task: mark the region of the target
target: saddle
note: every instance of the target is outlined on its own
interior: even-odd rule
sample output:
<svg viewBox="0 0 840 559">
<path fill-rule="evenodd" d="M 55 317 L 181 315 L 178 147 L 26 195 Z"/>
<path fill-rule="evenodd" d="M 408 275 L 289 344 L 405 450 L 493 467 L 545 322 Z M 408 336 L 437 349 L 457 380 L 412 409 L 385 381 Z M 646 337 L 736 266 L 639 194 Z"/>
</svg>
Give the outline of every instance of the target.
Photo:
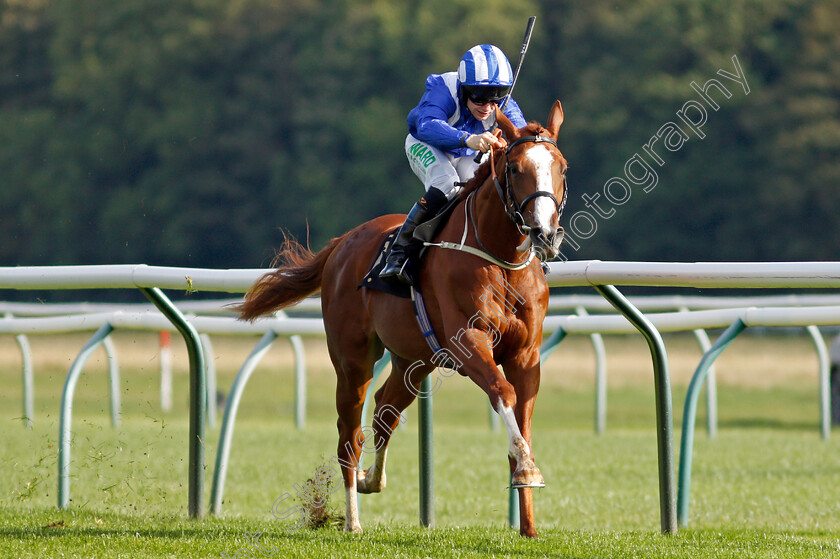
<svg viewBox="0 0 840 559">
<path fill-rule="evenodd" d="M 415 246 L 408 248 L 409 266 L 407 271 L 413 286 L 418 287 L 418 273 L 422 257 L 427 247 L 423 246 L 422 242 L 431 242 L 435 236 L 443 227 L 459 202 L 459 196 L 450 201 L 431 219 L 417 226 L 414 232 Z M 380 291 L 404 298 L 411 298 L 411 286 L 397 281 L 387 281 L 379 278 L 379 274 L 385 264 L 385 260 L 399 228 L 399 226 L 388 233 L 378 251 L 369 270 L 357 288 L 363 287 Z"/>
</svg>

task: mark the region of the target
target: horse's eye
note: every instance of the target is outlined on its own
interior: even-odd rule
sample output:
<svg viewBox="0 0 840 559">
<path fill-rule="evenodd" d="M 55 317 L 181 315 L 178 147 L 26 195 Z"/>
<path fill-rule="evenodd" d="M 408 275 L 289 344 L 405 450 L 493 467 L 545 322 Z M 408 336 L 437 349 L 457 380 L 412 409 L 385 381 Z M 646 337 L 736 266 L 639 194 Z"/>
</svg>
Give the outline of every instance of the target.
<svg viewBox="0 0 840 559">
<path fill-rule="evenodd" d="M 518 167 L 519 166 L 513 165 L 510 167 L 510 171 L 512 175 L 515 175 L 519 173 L 520 171 Z"/>
</svg>

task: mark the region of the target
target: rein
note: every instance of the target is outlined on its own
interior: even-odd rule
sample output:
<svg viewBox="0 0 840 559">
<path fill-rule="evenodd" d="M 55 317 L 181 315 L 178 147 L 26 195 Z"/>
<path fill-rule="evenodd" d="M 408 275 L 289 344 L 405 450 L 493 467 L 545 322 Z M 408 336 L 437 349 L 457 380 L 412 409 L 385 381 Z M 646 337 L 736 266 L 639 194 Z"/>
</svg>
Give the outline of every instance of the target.
<svg viewBox="0 0 840 559">
<path fill-rule="evenodd" d="M 530 231 L 530 227 L 525 224 L 522 212 L 524 208 L 530 201 L 542 196 L 547 196 L 555 203 L 557 214 L 561 215 L 567 201 L 567 190 L 564 186 L 563 200 L 559 203 L 553 193 L 539 190 L 529 195 L 519 205 L 512 190 L 508 157 L 513 148 L 524 143 L 549 143 L 558 149 L 555 141 L 551 138 L 537 135 L 522 137 L 511 143 L 505 151 L 505 189 L 502 188 L 495 170 L 494 152 L 490 149 L 489 160 L 491 171 L 491 177 L 507 215 L 514 223 L 522 234 L 527 234 L 522 231 Z M 435 246 L 440 248 L 458 250 L 478 256 L 508 270 L 521 270 L 528 266 L 534 255 L 535 251 L 532 246 L 523 262 L 509 262 L 495 256 L 485 247 L 480 238 L 475 217 L 475 190 L 469 194 L 465 203 L 465 228 L 460 244 L 444 241 L 438 243 L 424 242 L 424 246 Z M 482 250 L 465 245 L 468 228 L 468 224 L 472 224 L 476 240 Z"/>
<path fill-rule="evenodd" d="M 526 258 L 520 262 L 509 262 L 501 259 L 493 255 L 482 243 L 477 233 L 477 226 L 473 218 L 474 210 L 470 214 L 470 209 L 474 203 L 474 198 L 475 190 L 468 195 L 464 204 L 465 216 L 464 229 L 460 243 L 455 243 L 447 241 L 441 241 L 437 243 L 429 242 L 423 242 L 424 247 L 432 246 L 445 249 L 456 250 L 468 253 L 481 258 L 507 270 L 517 271 L 528 267 L 534 255 L 535 250 L 531 248 Z M 465 245 L 470 223 L 471 223 L 476 234 L 476 239 L 481 249 Z"/>
</svg>

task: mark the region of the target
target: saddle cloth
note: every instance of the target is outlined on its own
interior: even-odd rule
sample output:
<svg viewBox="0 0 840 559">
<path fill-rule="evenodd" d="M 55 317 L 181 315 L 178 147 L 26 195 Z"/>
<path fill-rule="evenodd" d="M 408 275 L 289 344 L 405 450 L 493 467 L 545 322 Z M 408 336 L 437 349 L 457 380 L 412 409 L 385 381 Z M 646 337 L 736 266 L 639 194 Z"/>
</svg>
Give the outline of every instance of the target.
<svg viewBox="0 0 840 559">
<path fill-rule="evenodd" d="M 364 287 L 377 290 L 404 298 L 411 298 L 410 286 L 397 281 L 386 281 L 379 278 L 379 274 L 385 264 L 385 259 L 398 230 L 398 228 L 388 234 L 377 252 L 371 267 L 358 287 Z M 440 210 L 434 218 L 417 226 L 413 236 L 418 241 L 430 242 L 446 222 L 460 199 L 456 197 Z M 409 263 L 407 273 L 414 281 L 415 288 L 419 288 L 417 282 L 419 266 L 426 247 L 421 248 L 409 251 Z"/>
<path fill-rule="evenodd" d="M 383 280 L 379 276 L 380 271 L 384 268 L 385 260 L 391 245 L 398 231 L 398 228 L 391 231 L 386 237 L 376 254 L 376 257 L 370 269 L 358 286 L 359 289 L 363 287 L 380 291 L 404 298 L 411 298 L 410 286 L 398 281 Z M 415 259 L 411 259 L 409 265 L 413 267 Z M 410 276 L 414 277 L 413 272 Z"/>
</svg>

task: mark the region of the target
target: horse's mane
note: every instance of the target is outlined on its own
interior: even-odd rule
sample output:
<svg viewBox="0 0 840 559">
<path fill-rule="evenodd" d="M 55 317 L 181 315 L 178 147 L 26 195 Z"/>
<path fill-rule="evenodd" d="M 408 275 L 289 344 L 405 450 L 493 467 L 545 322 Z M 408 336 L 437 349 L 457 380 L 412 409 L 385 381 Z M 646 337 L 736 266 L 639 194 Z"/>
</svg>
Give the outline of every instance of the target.
<svg viewBox="0 0 840 559">
<path fill-rule="evenodd" d="M 491 172 L 489 158 L 478 167 L 474 175 L 462 188 L 459 194 L 459 199 L 464 200 L 472 192 L 476 190 L 489 178 Z M 520 130 L 522 136 L 548 135 L 548 131 L 539 122 L 531 121 L 525 127 Z M 494 153 L 494 159 L 496 159 L 502 150 L 496 150 Z"/>
</svg>

